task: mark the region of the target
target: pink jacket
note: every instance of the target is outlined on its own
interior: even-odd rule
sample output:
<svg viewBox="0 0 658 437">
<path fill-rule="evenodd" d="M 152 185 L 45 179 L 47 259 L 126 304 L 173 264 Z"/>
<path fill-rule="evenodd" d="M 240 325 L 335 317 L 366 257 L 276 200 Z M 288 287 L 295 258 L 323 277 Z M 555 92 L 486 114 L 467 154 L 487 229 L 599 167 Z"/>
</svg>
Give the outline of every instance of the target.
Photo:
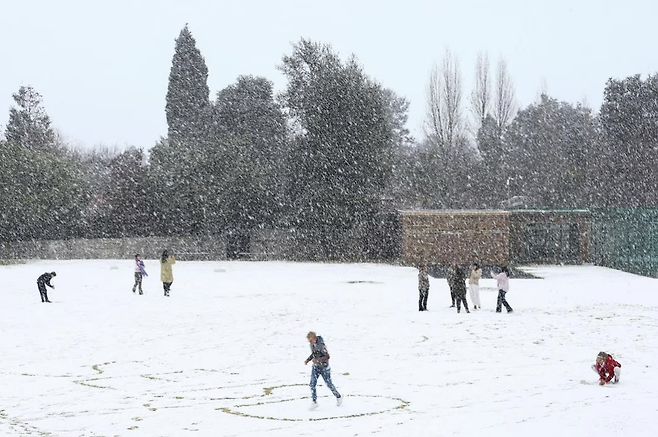
<svg viewBox="0 0 658 437">
<path fill-rule="evenodd" d="M 497 280 L 497 286 L 499 290 L 509 291 L 509 279 L 507 275 L 503 272 L 502 272 L 498 274 L 497 275 L 492 272 L 491 273 L 491 277 Z"/>
</svg>

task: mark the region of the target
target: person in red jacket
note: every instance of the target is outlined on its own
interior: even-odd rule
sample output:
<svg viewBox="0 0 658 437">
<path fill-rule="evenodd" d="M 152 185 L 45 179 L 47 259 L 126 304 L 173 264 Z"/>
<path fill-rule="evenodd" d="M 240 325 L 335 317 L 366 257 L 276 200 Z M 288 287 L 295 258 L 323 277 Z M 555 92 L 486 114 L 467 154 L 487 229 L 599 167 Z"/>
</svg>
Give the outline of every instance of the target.
<svg viewBox="0 0 658 437">
<path fill-rule="evenodd" d="M 597 356 L 596 363 L 592 365 L 592 369 L 600 376 L 599 385 L 604 385 L 609 382 L 616 383 L 619 381 L 621 364 L 614 359 L 611 355 L 601 351 Z"/>
</svg>

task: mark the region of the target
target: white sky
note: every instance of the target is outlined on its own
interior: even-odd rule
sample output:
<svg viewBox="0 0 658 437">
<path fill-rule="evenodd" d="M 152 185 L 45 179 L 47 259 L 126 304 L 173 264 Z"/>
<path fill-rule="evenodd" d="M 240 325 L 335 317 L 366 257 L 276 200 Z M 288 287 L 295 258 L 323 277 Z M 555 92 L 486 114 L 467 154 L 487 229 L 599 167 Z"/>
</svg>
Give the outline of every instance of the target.
<svg viewBox="0 0 658 437">
<path fill-rule="evenodd" d="M 506 0 L 463 0 L 349 1 L 251 0 L 231 1 L 192 0 L 178 1 L 142 0 L 117 0 L 102 3 L 79 0 L 0 0 L 0 125 L 6 125 L 12 94 L 22 85 L 31 85 L 44 96 L 44 104 L 56 127 L 70 139 L 89 146 L 97 144 L 150 147 L 167 131 L 164 109 L 168 76 L 176 37 L 187 22 L 208 65 L 211 97 L 242 74 L 260 75 L 274 81 L 276 90 L 282 90 L 286 82 L 276 69 L 283 55 L 291 52 L 291 44 L 303 37 L 329 44 L 344 57 L 354 52 L 369 75 L 411 101 L 409 128 L 418 136 L 425 116 L 425 87 L 430 70 L 449 46 L 460 58 L 466 95 L 473 81 L 473 65 L 478 52 L 487 50 L 493 62 L 501 55 L 507 59 L 521 106 L 534 102 L 544 82 L 550 95 L 574 103 L 585 99 L 596 111 L 601 104 L 606 79 L 658 73 L 654 28 L 658 5 L 654 0 L 554 0 L 548 1 Z"/>
<path fill-rule="evenodd" d="M 133 261 L 127 260 L 32 261 L 0 268 L 3 301 L 0 307 L 0 436 L 245 437 L 337 436 L 492 437 L 552 437 L 556 436 L 655 437 L 658 387 L 656 325 L 658 318 L 657 280 L 594 266 L 545 266 L 528 269 L 544 279 L 511 279 L 507 297 L 515 313 L 494 313 L 497 292 L 494 279 L 481 279 L 482 310 L 458 313 L 451 307 L 447 280 L 431 278 L 427 312 L 418 312 L 417 269 L 383 264 L 251 262 L 177 262 L 173 267 L 174 280 L 169 299 L 163 296 L 157 260 L 145 260 L 144 296 L 132 294 Z M 323 336 L 331 356 L 332 379 L 345 401 L 340 408 L 323 382 L 318 385 L 318 410 L 308 411 L 310 365 L 303 365 L 310 352 L 305 336 L 310 329 Z M 622 364 L 621 382 L 600 387 L 591 366 L 600 350 L 610 353 Z M 49 296 L 52 304 L 41 303 L 35 282 L 40 273 L 56 270 Z"/>
</svg>

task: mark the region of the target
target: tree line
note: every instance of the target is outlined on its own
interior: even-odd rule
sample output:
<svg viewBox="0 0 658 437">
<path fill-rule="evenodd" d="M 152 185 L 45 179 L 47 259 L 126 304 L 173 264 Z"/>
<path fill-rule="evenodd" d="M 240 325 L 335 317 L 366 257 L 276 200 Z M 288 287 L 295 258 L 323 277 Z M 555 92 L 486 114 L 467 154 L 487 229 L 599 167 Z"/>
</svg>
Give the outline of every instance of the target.
<svg viewBox="0 0 658 437">
<path fill-rule="evenodd" d="M 487 53 L 478 55 L 471 94 L 465 94 L 458 57 L 447 50 L 442 61 L 428 73 L 426 129 L 420 138 L 413 138 L 406 127 L 409 102 L 369 76 L 354 56 L 342 60 L 328 45 L 302 39 L 282 59 L 279 68 L 288 81 L 284 91 L 275 95 L 272 82 L 264 77 L 242 76 L 211 98 L 206 63 L 188 27 L 183 28 L 175 42 L 165 106 L 168 131 L 148 152 L 143 148 L 82 150 L 69 147 L 53 127 L 37 91 L 28 86 L 18 89 L 0 145 L 0 240 L 118 237 L 158 235 L 225 234 L 240 246 L 255 229 L 277 228 L 320 243 L 324 257 L 341 258 L 341 237 L 360 228 L 369 239 L 382 237 L 382 222 L 387 211 L 406 208 L 452 209 L 529 207 L 546 208 L 575 208 L 601 206 L 656 206 L 658 176 L 655 170 L 658 133 L 658 75 L 608 80 L 603 93 L 603 103 L 597 115 L 585 105 L 559 101 L 545 93 L 524 109 L 517 106 L 512 79 L 502 58 L 492 73 Z"/>
</svg>

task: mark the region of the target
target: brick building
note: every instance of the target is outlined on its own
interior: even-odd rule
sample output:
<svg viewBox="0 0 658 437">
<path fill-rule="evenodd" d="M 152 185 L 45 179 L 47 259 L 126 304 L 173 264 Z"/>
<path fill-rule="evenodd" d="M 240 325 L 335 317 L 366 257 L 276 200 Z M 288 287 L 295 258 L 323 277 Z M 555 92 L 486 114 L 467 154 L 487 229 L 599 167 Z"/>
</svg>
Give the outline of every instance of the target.
<svg viewBox="0 0 658 437">
<path fill-rule="evenodd" d="M 460 263 L 469 263 L 476 260 L 483 264 L 538 263 L 582 263 L 588 260 L 589 211 L 516 210 L 512 211 L 494 210 L 425 210 L 418 211 L 404 210 L 399 212 L 400 228 L 399 242 L 400 258 L 406 264 L 448 264 L 455 256 Z"/>
</svg>

